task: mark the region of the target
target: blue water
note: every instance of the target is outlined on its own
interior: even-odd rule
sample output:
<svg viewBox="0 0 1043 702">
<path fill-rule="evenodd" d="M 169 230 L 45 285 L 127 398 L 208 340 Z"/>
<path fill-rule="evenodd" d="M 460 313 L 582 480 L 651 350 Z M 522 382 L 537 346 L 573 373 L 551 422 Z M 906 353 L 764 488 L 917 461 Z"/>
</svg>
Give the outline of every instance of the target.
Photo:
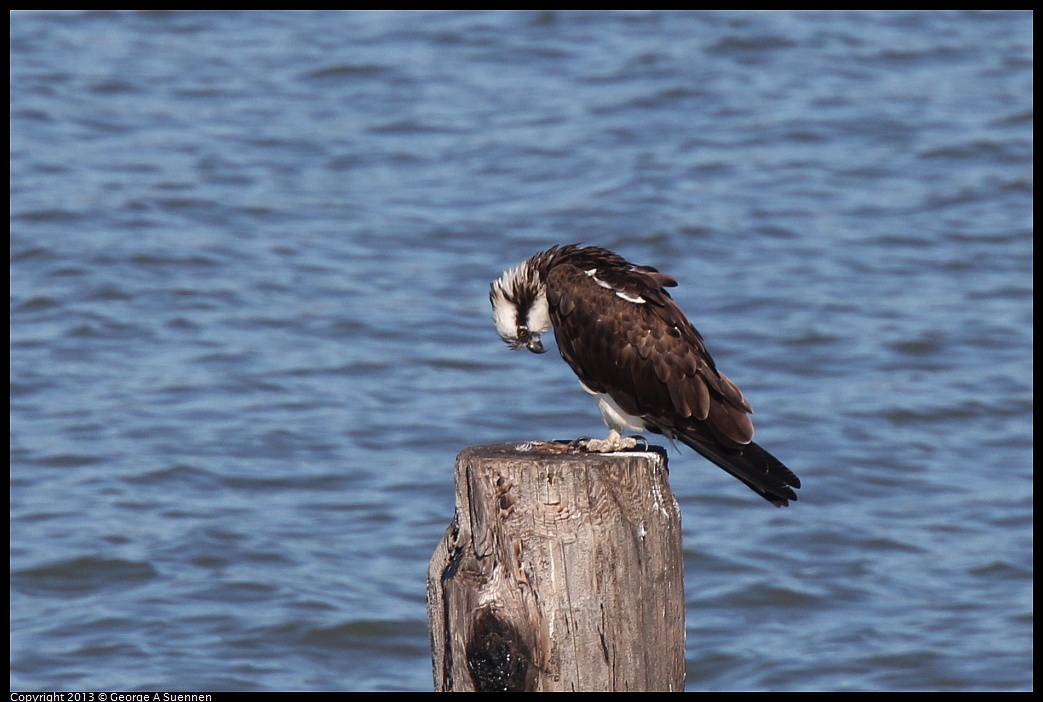
<svg viewBox="0 0 1043 702">
<path fill-rule="evenodd" d="M 1019 12 L 546 12 L 202 13 L 18 12 L 11 14 L 11 416 L 11 689 L 431 690 L 425 603 L 426 566 L 453 513 L 452 460 L 468 444 L 603 434 L 599 413 L 557 355 L 511 354 L 493 333 L 486 296 L 490 279 L 553 243 L 596 243 L 677 277 L 676 297 L 755 408 L 758 439 L 803 478 L 799 503 L 779 511 L 688 450 L 671 452 L 671 482 L 684 514 L 689 690 L 1023 690 L 1033 688 L 1032 269 L 1033 15 Z"/>
</svg>

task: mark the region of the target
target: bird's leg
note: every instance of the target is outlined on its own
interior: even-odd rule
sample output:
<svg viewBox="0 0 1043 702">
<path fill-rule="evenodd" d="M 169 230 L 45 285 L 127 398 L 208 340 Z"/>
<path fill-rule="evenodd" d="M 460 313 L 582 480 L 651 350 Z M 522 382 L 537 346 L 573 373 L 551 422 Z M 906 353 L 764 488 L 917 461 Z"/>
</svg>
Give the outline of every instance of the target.
<svg viewBox="0 0 1043 702">
<path fill-rule="evenodd" d="M 590 452 L 605 453 L 612 453 L 627 449 L 631 449 L 637 446 L 637 440 L 631 437 L 624 437 L 615 429 L 611 429 L 607 438 L 602 440 L 596 439 L 584 439 L 579 441 L 578 445 L 583 449 Z"/>
</svg>

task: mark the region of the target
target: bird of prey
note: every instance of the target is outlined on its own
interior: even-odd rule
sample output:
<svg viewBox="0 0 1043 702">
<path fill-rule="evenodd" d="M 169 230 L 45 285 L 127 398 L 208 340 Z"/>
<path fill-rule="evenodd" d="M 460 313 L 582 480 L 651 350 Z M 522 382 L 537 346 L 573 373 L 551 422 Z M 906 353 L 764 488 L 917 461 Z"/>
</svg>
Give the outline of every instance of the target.
<svg viewBox="0 0 1043 702">
<path fill-rule="evenodd" d="M 611 432 L 605 440 L 587 439 L 582 446 L 590 451 L 611 452 L 636 446 L 636 439 L 621 436 L 626 429 L 658 433 L 685 444 L 744 483 L 763 498 L 780 507 L 797 498 L 794 488 L 800 488 L 800 479 L 778 459 L 752 441 L 751 407 L 737 386 L 719 371 L 702 337 L 664 288 L 676 286 L 676 280 L 652 267 L 635 265 L 604 248 L 574 244 L 551 247 L 506 272 L 491 285 L 490 298 L 496 331 L 509 348 L 544 353 L 541 335 L 552 328 L 562 357 L 578 377 L 584 389 L 597 397 L 599 409 Z"/>
</svg>

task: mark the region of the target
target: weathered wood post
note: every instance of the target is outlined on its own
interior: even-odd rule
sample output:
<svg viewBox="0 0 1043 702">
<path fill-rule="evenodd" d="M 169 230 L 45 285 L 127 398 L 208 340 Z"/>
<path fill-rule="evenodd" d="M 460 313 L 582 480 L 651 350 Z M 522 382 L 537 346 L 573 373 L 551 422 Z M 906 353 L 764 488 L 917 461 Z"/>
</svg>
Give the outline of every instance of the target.
<svg viewBox="0 0 1043 702">
<path fill-rule="evenodd" d="M 668 485 L 666 454 L 660 450 L 598 454 L 577 452 L 562 444 L 528 443 L 469 447 L 456 460 L 456 516 L 434 554 L 428 571 L 428 613 L 436 691 L 506 690 L 543 691 L 683 690 L 685 675 L 685 622 L 680 511 Z"/>
</svg>

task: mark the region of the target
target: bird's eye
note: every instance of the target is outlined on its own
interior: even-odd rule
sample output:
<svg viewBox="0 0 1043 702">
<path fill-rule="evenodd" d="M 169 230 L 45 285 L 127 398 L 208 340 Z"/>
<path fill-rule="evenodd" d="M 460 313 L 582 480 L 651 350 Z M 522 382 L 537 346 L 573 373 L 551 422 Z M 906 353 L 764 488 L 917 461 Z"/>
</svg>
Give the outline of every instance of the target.
<svg viewBox="0 0 1043 702">
<path fill-rule="evenodd" d="M 526 339 L 529 333 L 526 327 L 518 327 L 518 339 Z"/>
</svg>

